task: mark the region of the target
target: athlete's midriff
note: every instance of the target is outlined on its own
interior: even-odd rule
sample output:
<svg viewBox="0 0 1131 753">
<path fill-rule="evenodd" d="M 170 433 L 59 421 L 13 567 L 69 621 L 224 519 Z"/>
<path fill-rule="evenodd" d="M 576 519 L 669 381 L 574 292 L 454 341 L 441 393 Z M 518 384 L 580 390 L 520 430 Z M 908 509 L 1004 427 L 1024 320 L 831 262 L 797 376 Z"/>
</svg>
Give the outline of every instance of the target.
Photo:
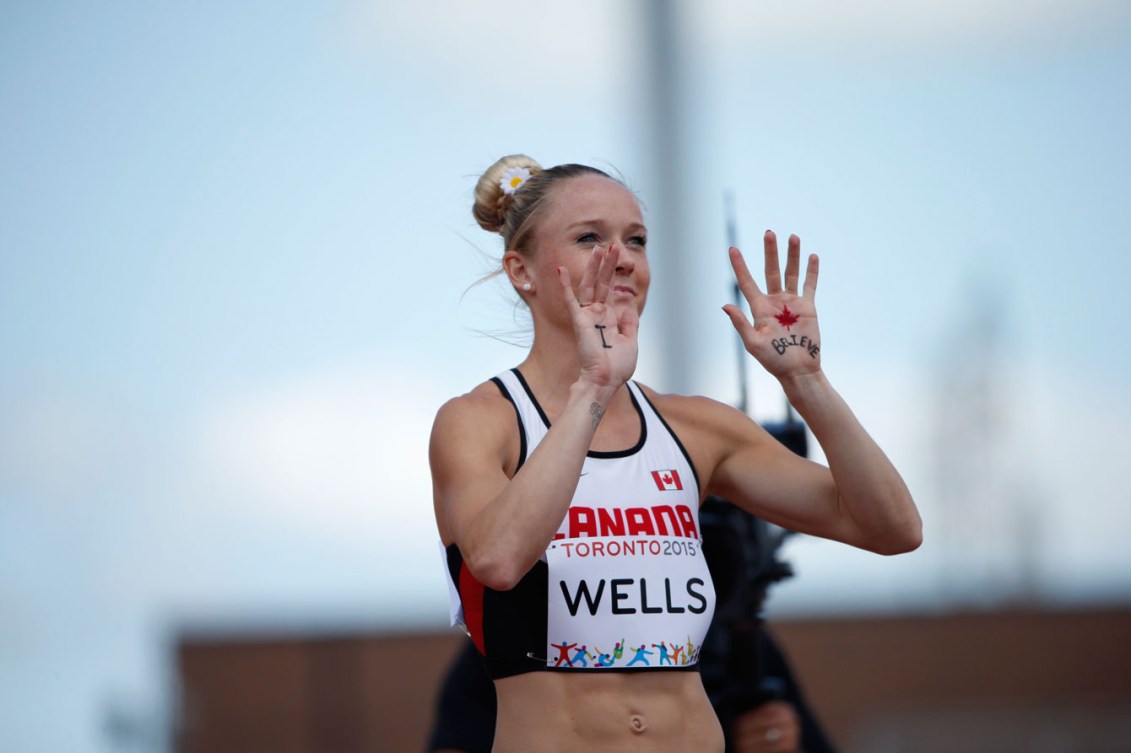
<svg viewBox="0 0 1131 753">
<path fill-rule="evenodd" d="M 528 673 L 497 680 L 498 716 L 493 753 L 571 753 L 575 751 L 637 751 L 651 753 L 685 753 L 692 750 L 707 753 L 721 753 L 724 749 L 723 733 L 697 672 L 666 672 L 647 671 L 592 674 L 543 672 Z"/>
</svg>

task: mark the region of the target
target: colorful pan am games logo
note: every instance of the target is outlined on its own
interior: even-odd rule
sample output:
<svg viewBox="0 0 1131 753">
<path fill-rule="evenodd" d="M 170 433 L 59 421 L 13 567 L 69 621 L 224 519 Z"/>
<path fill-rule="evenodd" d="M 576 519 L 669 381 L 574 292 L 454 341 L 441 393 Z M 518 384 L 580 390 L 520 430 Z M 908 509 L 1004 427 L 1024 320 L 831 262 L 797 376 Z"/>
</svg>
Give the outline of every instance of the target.
<svg viewBox="0 0 1131 753">
<path fill-rule="evenodd" d="M 552 648 L 557 650 L 556 656 L 548 661 L 549 665 L 557 668 L 664 667 L 687 666 L 697 662 L 700 648 L 688 637 L 685 643 L 662 642 L 629 647 L 626 652 L 625 642 L 623 638 L 615 644 L 611 652 L 606 652 L 595 646 L 591 647 L 574 642 L 552 643 Z"/>
</svg>

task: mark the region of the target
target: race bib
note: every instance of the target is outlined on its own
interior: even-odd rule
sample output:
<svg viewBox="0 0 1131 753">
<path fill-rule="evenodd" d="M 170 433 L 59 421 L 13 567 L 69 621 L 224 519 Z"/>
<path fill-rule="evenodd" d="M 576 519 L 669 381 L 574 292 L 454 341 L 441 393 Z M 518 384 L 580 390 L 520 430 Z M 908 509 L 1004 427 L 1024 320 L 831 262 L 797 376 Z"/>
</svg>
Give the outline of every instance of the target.
<svg viewBox="0 0 1131 753">
<path fill-rule="evenodd" d="M 699 538 L 668 536 L 606 536 L 554 540 L 547 549 L 548 575 L 547 667 L 559 669 L 668 668 L 695 664 L 714 611 L 715 593 Z"/>
</svg>

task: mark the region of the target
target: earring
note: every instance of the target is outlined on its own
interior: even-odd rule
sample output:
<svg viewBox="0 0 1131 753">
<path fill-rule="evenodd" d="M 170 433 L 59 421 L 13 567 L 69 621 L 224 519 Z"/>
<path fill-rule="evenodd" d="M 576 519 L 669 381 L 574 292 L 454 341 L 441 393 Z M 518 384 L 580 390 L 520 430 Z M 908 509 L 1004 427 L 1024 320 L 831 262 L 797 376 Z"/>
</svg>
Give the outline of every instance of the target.
<svg viewBox="0 0 1131 753">
<path fill-rule="evenodd" d="M 532 287 L 531 283 L 527 282 L 523 284 L 522 289 L 527 292 L 531 291 Z"/>
</svg>

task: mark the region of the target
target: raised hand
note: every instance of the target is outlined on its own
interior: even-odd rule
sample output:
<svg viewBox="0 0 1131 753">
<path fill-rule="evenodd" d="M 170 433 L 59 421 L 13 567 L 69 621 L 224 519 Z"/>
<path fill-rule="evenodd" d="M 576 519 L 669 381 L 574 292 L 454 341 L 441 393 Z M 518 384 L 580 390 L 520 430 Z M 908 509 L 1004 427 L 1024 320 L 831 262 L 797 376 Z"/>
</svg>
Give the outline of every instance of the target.
<svg viewBox="0 0 1131 753">
<path fill-rule="evenodd" d="M 615 244 L 605 248 L 595 246 L 575 294 L 568 269 L 561 267 L 557 269 L 565 301 L 571 316 L 577 341 L 581 377 L 601 386 L 619 386 L 628 380 L 634 372 L 638 354 L 637 336 L 639 320 L 637 311 L 631 306 L 614 307 L 609 300 L 620 251 Z"/>
<path fill-rule="evenodd" d="M 739 307 L 729 304 L 723 307 L 748 351 L 772 374 L 779 379 L 817 372 L 821 369 L 819 329 L 814 301 L 818 275 L 818 259 L 816 255 L 809 255 L 803 287 L 799 294 L 800 240 L 795 234 L 789 237 L 783 288 L 776 235 L 768 230 L 764 237 L 766 289 L 764 293 L 755 282 L 738 248 L 729 248 L 730 258 L 739 287 L 748 303 L 754 319 L 753 325 Z"/>
</svg>

